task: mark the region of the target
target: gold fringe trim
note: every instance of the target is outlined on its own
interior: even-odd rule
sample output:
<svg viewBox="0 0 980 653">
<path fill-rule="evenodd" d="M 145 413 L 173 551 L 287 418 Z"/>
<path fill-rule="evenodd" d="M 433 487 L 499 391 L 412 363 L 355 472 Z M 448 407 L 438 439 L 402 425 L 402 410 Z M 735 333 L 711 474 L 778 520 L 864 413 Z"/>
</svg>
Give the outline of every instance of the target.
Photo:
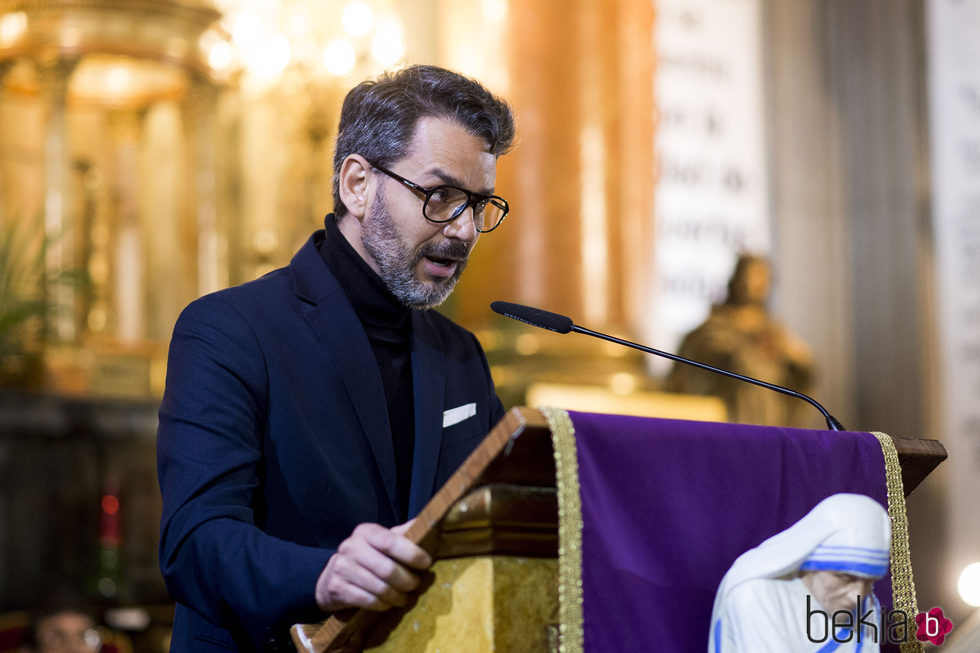
<svg viewBox="0 0 980 653">
<path fill-rule="evenodd" d="M 892 526 L 892 533 L 890 557 L 894 609 L 903 611 L 908 619 L 907 631 L 904 636 L 906 640 L 900 646 L 901 653 L 923 653 L 922 643 L 916 639 L 910 629 L 918 612 L 910 555 L 906 505 L 899 458 L 893 441 L 886 433 L 872 432 L 880 444 L 884 455 L 888 510 Z"/>
<path fill-rule="evenodd" d="M 577 456 L 574 427 L 566 410 L 549 407 L 540 407 L 541 411 L 547 419 L 552 435 L 555 463 L 559 518 L 559 552 L 558 557 L 559 579 L 559 641 L 558 650 L 562 653 L 584 653 L 583 597 L 582 592 L 582 518 Z"/>
</svg>

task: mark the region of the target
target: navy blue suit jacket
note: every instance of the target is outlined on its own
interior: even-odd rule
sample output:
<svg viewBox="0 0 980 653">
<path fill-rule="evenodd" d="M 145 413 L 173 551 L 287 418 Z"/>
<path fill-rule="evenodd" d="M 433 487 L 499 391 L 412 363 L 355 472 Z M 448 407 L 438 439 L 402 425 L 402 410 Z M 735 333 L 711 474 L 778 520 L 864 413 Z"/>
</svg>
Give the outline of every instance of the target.
<svg viewBox="0 0 980 653">
<path fill-rule="evenodd" d="M 270 637 L 286 637 L 289 624 L 324 618 L 316 609 L 314 591 L 317 578 L 340 542 L 364 521 L 393 526 L 401 510 L 396 490 L 396 467 L 382 381 L 367 337 L 345 293 L 317 251 L 317 231 L 286 267 L 248 283 L 200 298 L 184 309 L 174 329 L 157 441 L 159 479 L 163 498 L 160 550 L 161 567 L 169 590 L 177 602 L 172 651 L 259 650 L 272 648 Z M 414 390 L 415 446 L 408 514 L 414 517 L 503 414 L 482 349 L 473 335 L 434 311 L 413 311 L 411 356 Z M 444 411 L 475 404 L 451 413 L 444 426 Z"/>
</svg>

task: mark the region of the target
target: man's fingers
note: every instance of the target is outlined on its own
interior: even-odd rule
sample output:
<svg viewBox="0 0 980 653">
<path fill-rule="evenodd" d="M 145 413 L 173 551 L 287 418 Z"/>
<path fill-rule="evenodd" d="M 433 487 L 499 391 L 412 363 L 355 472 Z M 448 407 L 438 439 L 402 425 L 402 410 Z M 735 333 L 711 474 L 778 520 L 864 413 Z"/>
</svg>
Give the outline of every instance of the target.
<svg viewBox="0 0 980 653">
<path fill-rule="evenodd" d="M 388 602 L 362 588 L 352 585 L 347 588 L 343 596 L 337 597 L 342 600 L 344 605 L 381 612 L 389 609 L 396 604 Z"/>
<path fill-rule="evenodd" d="M 409 592 L 417 588 L 419 581 L 418 577 L 407 568 L 394 559 L 378 549 L 370 546 L 353 548 L 349 551 L 343 546 L 341 552 L 346 556 L 337 562 L 343 565 L 342 573 L 352 581 L 357 582 L 363 587 L 376 594 L 382 595 L 376 586 L 377 583 L 388 585 L 401 592 Z"/>
<path fill-rule="evenodd" d="M 400 532 L 396 531 L 399 527 L 388 529 L 379 526 L 378 528 L 365 529 L 364 536 L 371 546 L 397 561 L 409 567 L 420 570 L 426 569 L 433 563 L 430 555 L 423 549 L 408 539 L 402 534 L 404 530 Z M 401 525 L 406 529 L 411 522 Z M 358 527 L 358 530 L 365 526 L 371 526 L 366 524 Z"/>
<path fill-rule="evenodd" d="M 393 582 L 387 582 L 373 573 L 368 569 L 359 565 L 355 565 L 347 572 L 345 580 L 355 596 L 362 593 L 368 595 L 368 601 L 361 606 L 376 610 L 385 610 L 392 606 L 403 606 L 407 601 L 407 590 L 399 589 Z"/>
<path fill-rule="evenodd" d="M 332 556 L 318 580 L 316 592 L 318 605 L 324 610 L 331 611 L 347 607 L 365 608 L 377 611 L 386 610 L 394 605 L 398 606 L 403 605 L 408 600 L 406 594 L 382 579 L 364 564 L 364 551 L 344 544 L 343 549 Z M 378 562 L 369 560 L 372 555 L 386 559 L 383 555 L 363 544 L 368 550 L 368 565 L 378 566 Z M 397 564 L 389 561 L 389 565 Z"/>
<path fill-rule="evenodd" d="M 406 522 L 395 526 L 389 529 L 399 535 L 404 535 L 415 522 L 416 521 L 414 518 Z"/>
<path fill-rule="evenodd" d="M 344 607 L 357 607 L 380 611 L 396 606 L 403 606 L 408 600 L 408 594 L 419 586 L 420 580 L 413 570 L 424 570 L 432 564 L 432 559 L 423 549 L 404 536 L 411 522 L 390 529 L 376 524 L 360 524 L 350 536 L 341 543 L 337 551 L 329 560 L 317 583 L 317 602 L 323 610 L 335 610 Z"/>
</svg>

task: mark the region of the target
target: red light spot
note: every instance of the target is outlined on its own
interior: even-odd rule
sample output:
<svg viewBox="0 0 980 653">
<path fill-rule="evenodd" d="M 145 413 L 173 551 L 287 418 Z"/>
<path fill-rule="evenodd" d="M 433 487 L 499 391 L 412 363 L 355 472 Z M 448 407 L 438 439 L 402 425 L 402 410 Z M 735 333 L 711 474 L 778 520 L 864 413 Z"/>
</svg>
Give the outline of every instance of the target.
<svg viewBox="0 0 980 653">
<path fill-rule="evenodd" d="M 101 503 L 102 509 L 104 513 L 112 515 L 117 513 L 120 506 L 118 498 L 112 495 L 106 495 L 102 497 Z"/>
</svg>

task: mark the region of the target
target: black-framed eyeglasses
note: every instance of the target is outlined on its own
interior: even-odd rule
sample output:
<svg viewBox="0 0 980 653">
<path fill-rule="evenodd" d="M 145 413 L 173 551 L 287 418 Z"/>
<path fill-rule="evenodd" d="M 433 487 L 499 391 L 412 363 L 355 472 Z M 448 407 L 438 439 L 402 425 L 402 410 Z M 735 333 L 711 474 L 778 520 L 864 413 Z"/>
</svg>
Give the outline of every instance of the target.
<svg viewBox="0 0 980 653">
<path fill-rule="evenodd" d="M 456 219 L 469 207 L 473 207 L 473 219 L 476 230 L 481 233 L 487 233 L 498 227 L 509 212 L 509 203 L 501 197 L 494 195 L 484 195 L 471 192 L 465 189 L 450 185 L 442 185 L 426 188 L 407 179 L 379 165 L 369 161 L 372 167 L 424 196 L 423 214 L 426 219 L 435 223 L 447 223 Z"/>
</svg>

